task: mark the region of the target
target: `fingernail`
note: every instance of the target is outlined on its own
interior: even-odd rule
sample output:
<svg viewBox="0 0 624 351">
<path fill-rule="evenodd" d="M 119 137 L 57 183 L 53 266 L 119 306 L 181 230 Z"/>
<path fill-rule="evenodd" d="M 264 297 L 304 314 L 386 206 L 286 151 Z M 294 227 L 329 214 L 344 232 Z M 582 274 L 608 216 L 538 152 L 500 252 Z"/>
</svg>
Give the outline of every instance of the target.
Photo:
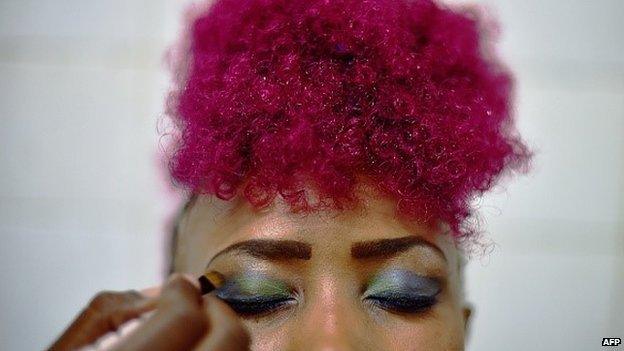
<svg viewBox="0 0 624 351">
<path fill-rule="evenodd" d="M 197 288 L 199 289 L 200 286 L 198 281 L 196 277 L 192 276 L 191 274 L 185 273 L 174 273 L 174 274 L 170 276 L 169 281 L 170 281 L 176 278 L 176 277 L 180 277 L 186 280 L 192 284 Z"/>
<path fill-rule="evenodd" d="M 159 286 L 153 286 L 155 287 L 150 287 L 139 291 L 139 293 L 145 297 L 155 297 L 159 296 L 162 288 Z"/>
</svg>

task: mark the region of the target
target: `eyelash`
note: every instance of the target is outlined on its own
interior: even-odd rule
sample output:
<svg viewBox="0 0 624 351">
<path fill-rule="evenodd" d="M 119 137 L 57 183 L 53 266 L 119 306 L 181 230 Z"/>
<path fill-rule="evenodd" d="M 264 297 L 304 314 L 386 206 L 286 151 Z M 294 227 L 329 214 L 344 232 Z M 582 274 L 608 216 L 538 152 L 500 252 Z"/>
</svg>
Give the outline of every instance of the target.
<svg viewBox="0 0 624 351">
<path fill-rule="evenodd" d="M 388 311 L 404 313 L 420 313 L 429 309 L 437 303 L 438 301 L 436 296 L 419 296 L 415 297 L 409 296 L 399 296 L 394 297 L 374 296 L 370 296 L 364 299 L 374 305 Z M 277 311 L 294 301 L 294 299 L 290 298 L 266 299 L 267 298 L 249 298 L 251 299 L 237 300 L 223 300 L 229 304 L 234 311 L 243 316 L 263 316 Z"/>
<path fill-rule="evenodd" d="M 392 297 L 386 296 L 371 296 L 364 298 L 370 303 L 385 310 L 402 313 L 421 313 L 431 308 L 438 302 L 437 295 L 431 296 L 421 296 L 397 295 Z"/>
<path fill-rule="evenodd" d="M 237 314 L 244 316 L 260 316 L 269 314 L 277 311 L 296 300 L 292 298 L 285 298 L 281 297 L 277 298 L 255 297 L 252 297 L 247 299 L 223 299 Z"/>
</svg>

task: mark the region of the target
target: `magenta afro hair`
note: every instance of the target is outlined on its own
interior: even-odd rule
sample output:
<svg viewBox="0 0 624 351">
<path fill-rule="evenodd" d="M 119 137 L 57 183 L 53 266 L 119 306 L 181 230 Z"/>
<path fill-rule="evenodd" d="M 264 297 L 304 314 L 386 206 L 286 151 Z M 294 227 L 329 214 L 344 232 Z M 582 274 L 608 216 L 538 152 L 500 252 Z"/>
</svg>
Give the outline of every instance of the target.
<svg viewBox="0 0 624 351">
<path fill-rule="evenodd" d="M 449 224 L 457 237 L 468 236 L 473 230 L 465 224 L 472 213 L 471 200 L 490 188 L 505 171 L 524 168 L 530 155 L 514 129 L 511 103 L 513 79 L 488 49 L 476 12 L 452 10 L 429 0 L 218 0 L 206 10 L 195 15 L 189 28 L 183 67 L 178 67 L 178 83 L 171 95 L 169 114 L 174 118 L 179 132 L 169 164 L 171 175 L 177 184 L 196 193 L 213 194 L 225 200 L 240 195 L 258 207 L 270 204 L 278 193 L 297 211 L 328 205 L 340 209 L 358 202 L 355 188 L 361 178 L 372 180 L 382 193 L 396 199 L 398 214 L 429 222 L 441 220 Z M 307 198 L 312 187 L 319 201 L 312 205 Z"/>
</svg>

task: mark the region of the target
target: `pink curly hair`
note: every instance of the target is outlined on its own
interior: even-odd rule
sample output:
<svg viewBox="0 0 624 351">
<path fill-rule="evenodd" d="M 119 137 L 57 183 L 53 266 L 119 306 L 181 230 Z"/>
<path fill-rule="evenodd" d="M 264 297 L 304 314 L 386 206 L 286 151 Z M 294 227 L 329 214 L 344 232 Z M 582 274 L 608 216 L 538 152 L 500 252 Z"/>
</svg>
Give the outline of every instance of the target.
<svg viewBox="0 0 624 351">
<path fill-rule="evenodd" d="M 225 200 L 241 195 L 257 207 L 267 206 L 279 194 L 297 211 L 327 206 L 342 209 L 359 203 L 354 189 L 362 177 L 372 180 L 380 192 L 396 200 L 398 214 L 430 223 L 441 220 L 450 225 L 456 237 L 468 237 L 476 231 L 466 221 L 472 215 L 471 200 L 486 191 L 507 171 L 526 169 L 530 154 L 513 127 L 511 98 L 513 85 L 512 76 L 488 49 L 486 37 L 474 12 L 449 9 L 430 0 L 218 0 L 191 20 L 182 67 L 178 67 L 178 81 L 170 97 L 170 114 L 176 122 L 179 133 L 168 166 L 176 184 L 195 193 L 213 194 Z M 311 188 L 319 201 L 313 204 L 309 201 Z"/>
</svg>

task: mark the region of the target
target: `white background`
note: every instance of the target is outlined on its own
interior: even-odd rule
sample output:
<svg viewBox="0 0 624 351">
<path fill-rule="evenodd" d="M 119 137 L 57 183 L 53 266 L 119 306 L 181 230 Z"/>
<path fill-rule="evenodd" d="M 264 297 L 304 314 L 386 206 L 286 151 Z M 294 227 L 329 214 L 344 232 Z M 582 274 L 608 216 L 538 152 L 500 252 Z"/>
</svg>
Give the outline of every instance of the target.
<svg viewBox="0 0 624 351">
<path fill-rule="evenodd" d="M 125 289 L 152 285 L 160 282 L 164 261 L 164 220 L 175 203 L 175 194 L 167 193 L 164 173 L 158 170 L 158 129 L 168 77 L 161 60 L 165 48 L 177 37 L 184 2 L 169 0 L 0 0 L 0 263 L 0 350 L 33 350 L 45 348 L 95 292 L 104 289 Z M 624 337 L 624 69 L 624 0 L 495 0 L 482 2 L 494 6 L 503 24 L 501 51 L 518 75 L 518 114 L 520 130 L 538 153 L 533 174 L 498 188 L 480 203 L 492 239 L 496 244 L 491 253 L 470 263 L 467 276 L 468 295 L 476 307 L 469 350 L 600 350 L 601 337 Z"/>
</svg>

